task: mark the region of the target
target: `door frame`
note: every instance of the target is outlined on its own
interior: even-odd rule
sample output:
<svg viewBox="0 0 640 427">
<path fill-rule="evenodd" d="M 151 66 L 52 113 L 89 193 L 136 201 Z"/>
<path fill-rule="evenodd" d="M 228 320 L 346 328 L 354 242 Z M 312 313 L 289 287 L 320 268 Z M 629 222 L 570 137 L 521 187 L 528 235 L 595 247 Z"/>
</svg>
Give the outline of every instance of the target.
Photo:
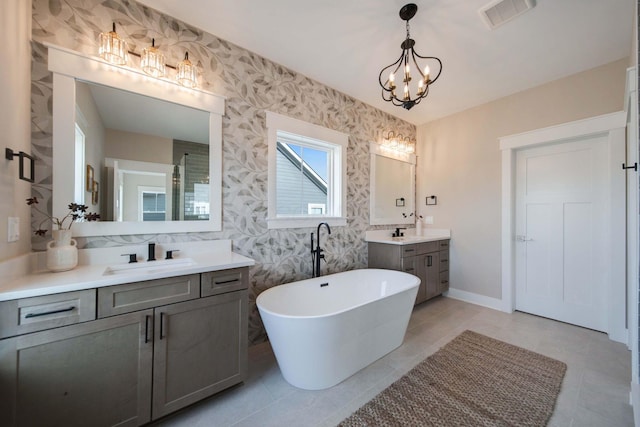
<svg viewBox="0 0 640 427">
<path fill-rule="evenodd" d="M 567 142 L 576 138 L 598 135 L 606 135 L 608 139 L 610 171 L 616 171 L 624 161 L 624 147 L 621 151 L 622 157 L 612 152 L 612 147 L 618 145 L 625 147 L 626 112 L 621 111 L 526 132 L 499 138 L 499 146 L 502 153 L 502 229 L 501 233 L 502 249 L 502 271 L 501 275 L 502 289 L 502 310 L 509 313 L 515 310 L 515 223 L 516 151 L 546 144 Z M 610 196 L 618 218 L 609 213 L 610 223 L 610 242 L 620 242 L 620 244 L 609 244 L 607 250 L 609 254 L 612 267 L 610 283 L 625 283 L 625 181 L 624 173 L 611 174 Z M 626 325 L 626 298 L 625 285 L 618 288 L 609 290 L 606 310 L 608 317 L 607 332 L 611 340 L 628 343 L 628 331 Z M 621 269 L 615 267 L 622 261 Z"/>
</svg>

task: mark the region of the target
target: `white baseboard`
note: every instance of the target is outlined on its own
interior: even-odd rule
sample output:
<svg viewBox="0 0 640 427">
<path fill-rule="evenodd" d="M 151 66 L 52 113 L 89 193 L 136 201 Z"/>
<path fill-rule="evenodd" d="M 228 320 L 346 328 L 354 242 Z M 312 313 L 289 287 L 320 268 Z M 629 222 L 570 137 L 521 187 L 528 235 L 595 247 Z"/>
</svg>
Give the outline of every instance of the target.
<svg viewBox="0 0 640 427">
<path fill-rule="evenodd" d="M 631 381 L 631 387 L 630 398 L 634 416 L 634 426 L 640 426 L 640 384 L 636 383 L 637 382 Z"/>
<path fill-rule="evenodd" d="M 474 293 L 453 288 L 451 288 L 444 295 L 451 298 L 471 303 L 493 309 L 500 311 L 503 311 L 503 303 L 501 299 L 494 298 Z"/>
</svg>

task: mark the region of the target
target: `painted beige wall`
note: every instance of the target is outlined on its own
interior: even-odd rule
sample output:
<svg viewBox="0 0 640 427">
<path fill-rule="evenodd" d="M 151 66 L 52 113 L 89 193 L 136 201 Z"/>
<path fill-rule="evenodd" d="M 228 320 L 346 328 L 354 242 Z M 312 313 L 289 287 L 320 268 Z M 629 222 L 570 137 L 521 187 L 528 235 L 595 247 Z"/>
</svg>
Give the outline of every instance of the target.
<svg viewBox="0 0 640 427">
<path fill-rule="evenodd" d="M 168 138 L 123 131 L 112 129 L 107 129 L 106 136 L 105 157 L 150 162 L 154 163 L 173 164 L 173 141 Z"/>
<path fill-rule="evenodd" d="M 11 161 L 4 159 L 4 147 L 12 148 L 16 152 L 23 151 L 31 154 L 30 86 L 31 82 L 31 0 L 1 0 L 0 5 L 0 50 L 0 92 L 3 100 L 0 104 L 0 146 L 3 151 L 0 170 L 0 210 L 0 261 L 29 252 L 31 248 L 30 235 L 31 235 L 30 210 L 25 201 L 31 194 L 31 184 L 18 179 L 18 159 Z M 20 237 L 17 242 L 7 243 L 7 225 L 9 217 L 18 217 L 20 221 Z"/>
<path fill-rule="evenodd" d="M 624 98 L 625 76 L 629 58 L 624 59 L 536 87 L 423 125 L 418 127 L 417 206 L 419 214 L 434 216 L 433 228 L 450 228 L 452 233 L 450 271 L 451 288 L 500 299 L 501 294 L 501 154 L 498 141 L 499 137 L 622 110 Z M 438 206 L 425 206 L 425 196 L 434 195 L 438 196 Z"/>
</svg>

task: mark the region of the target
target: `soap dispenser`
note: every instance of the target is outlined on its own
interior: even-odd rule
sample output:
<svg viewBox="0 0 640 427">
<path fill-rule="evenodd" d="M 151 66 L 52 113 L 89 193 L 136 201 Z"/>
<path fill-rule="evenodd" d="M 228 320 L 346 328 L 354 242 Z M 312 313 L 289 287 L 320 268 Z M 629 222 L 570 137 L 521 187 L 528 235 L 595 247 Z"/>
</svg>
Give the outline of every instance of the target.
<svg viewBox="0 0 640 427">
<path fill-rule="evenodd" d="M 415 232 L 416 236 L 422 236 L 423 232 L 423 225 L 422 216 L 418 216 L 418 217 L 416 220 L 416 228 Z"/>
</svg>

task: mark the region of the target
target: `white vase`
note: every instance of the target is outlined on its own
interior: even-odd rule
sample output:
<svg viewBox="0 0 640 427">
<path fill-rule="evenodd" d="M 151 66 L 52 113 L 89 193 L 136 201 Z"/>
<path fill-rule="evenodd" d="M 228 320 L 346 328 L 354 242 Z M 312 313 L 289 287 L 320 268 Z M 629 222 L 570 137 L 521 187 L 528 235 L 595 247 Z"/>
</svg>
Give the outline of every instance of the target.
<svg viewBox="0 0 640 427">
<path fill-rule="evenodd" d="M 76 240 L 71 238 L 71 230 L 54 230 L 52 233 L 54 239 L 47 244 L 46 265 L 49 270 L 53 272 L 58 272 L 70 270 L 76 267 L 78 262 L 77 245 Z"/>
</svg>

